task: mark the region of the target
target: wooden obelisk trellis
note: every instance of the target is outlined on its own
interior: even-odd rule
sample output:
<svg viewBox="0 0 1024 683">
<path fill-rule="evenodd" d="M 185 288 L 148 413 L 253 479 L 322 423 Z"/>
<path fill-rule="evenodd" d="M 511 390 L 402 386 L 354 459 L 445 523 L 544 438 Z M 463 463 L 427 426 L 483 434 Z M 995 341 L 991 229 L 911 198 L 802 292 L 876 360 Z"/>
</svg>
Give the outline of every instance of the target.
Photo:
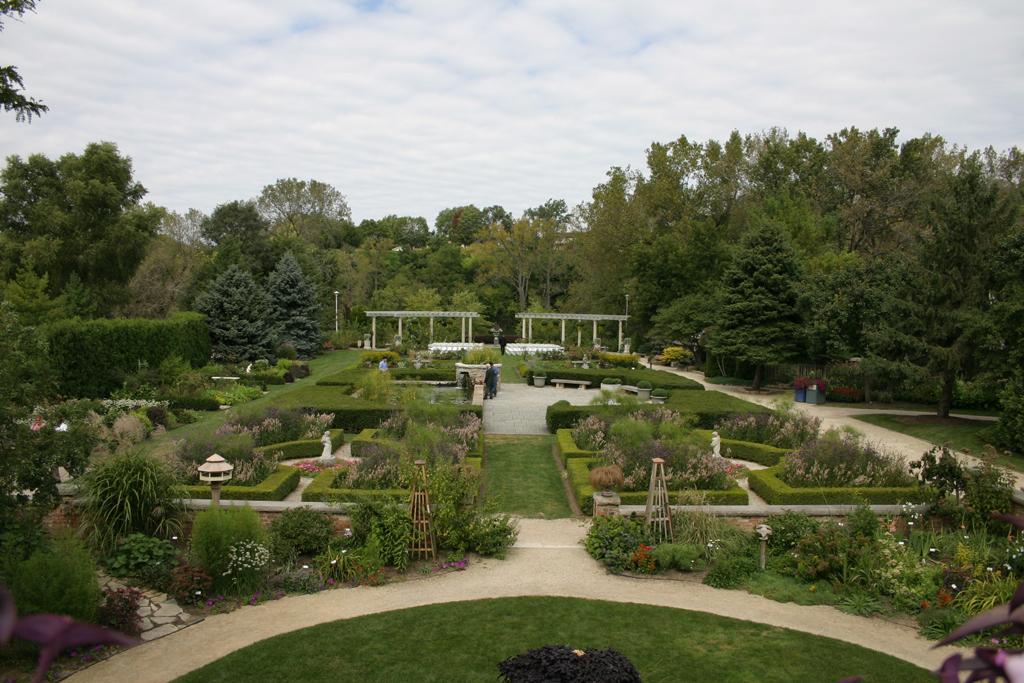
<svg viewBox="0 0 1024 683">
<path fill-rule="evenodd" d="M 660 458 L 654 458 L 652 468 L 646 507 L 645 524 L 653 526 L 653 531 L 658 538 L 674 542 L 674 534 L 671 509 L 669 505 L 667 487 L 664 468 L 664 460 Z"/>
<path fill-rule="evenodd" d="M 410 512 L 414 529 L 410 550 L 412 558 L 416 559 L 418 554 L 425 558 L 435 558 L 435 539 L 430 510 L 429 494 L 427 490 L 427 477 L 425 467 L 425 461 L 417 460 L 415 464 Z"/>
</svg>

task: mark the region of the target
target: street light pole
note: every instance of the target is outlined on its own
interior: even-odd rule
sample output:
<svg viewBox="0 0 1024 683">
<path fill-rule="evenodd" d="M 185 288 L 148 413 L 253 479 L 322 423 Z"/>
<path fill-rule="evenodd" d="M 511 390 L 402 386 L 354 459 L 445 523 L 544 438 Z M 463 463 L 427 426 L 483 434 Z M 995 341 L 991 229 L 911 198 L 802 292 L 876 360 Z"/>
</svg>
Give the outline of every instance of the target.
<svg viewBox="0 0 1024 683">
<path fill-rule="evenodd" d="M 339 328 L 338 321 L 338 301 L 339 291 L 335 291 L 334 293 L 336 301 L 335 302 L 336 316 L 336 320 L 335 331 L 337 332 Z"/>
<path fill-rule="evenodd" d="M 627 293 L 625 296 L 625 305 L 626 303 L 625 310 L 625 314 L 628 318 L 628 310 L 629 296 Z"/>
</svg>

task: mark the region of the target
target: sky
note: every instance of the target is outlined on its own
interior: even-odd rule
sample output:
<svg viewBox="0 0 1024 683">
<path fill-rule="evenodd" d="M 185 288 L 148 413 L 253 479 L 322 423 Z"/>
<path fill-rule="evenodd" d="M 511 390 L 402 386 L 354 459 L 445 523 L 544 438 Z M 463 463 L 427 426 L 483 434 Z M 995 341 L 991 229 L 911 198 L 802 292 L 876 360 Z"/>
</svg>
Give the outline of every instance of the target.
<svg viewBox="0 0 1024 683">
<path fill-rule="evenodd" d="M 180 212 L 258 196 L 263 187 L 287 176 L 330 183 L 346 196 L 355 221 L 393 214 L 426 217 L 430 225 L 445 207 L 501 205 L 516 215 L 553 197 L 574 205 L 587 200 L 612 166 L 642 168 L 651 142 L 725 140 L 734 129 L 745 135 L 779 127 L 821 139 L 845 127 L 901 129 L 900 141 L 931 132 L 967 148 L 1024 146 L 1024 7 L 1020 0 L 690 1 L 535 0 L 502 2 L 482 0 L 289 0 L 38 0 L 37 11 L 19 21 L 8 19 L 0 38 L 0 64 L 17 66 L 29 94 L 51 108 L 28 125 L 0 112 L 0 154 L 79 154 L 89 142 L 112 141 L 133 160 L 136 178 L 149 190 L 147 200 Z"/>
</svg>

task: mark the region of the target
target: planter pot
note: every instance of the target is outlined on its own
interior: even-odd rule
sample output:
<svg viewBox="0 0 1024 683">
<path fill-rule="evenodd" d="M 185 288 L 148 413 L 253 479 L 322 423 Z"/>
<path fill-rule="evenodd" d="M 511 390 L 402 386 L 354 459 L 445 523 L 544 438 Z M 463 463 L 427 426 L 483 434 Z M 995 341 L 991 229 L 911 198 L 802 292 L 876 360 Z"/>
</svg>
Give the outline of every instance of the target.
<svg viewBox="0 0 1024 683">
<path fill-rule="evenodd" d="M 668 397 L 654 397 L 653 395 L 650 399 L 653 404 L 661 404 L 665 402 L 667 398 Z"/>
<path fill-rule="evenodd" d="M 622 391 L 621 387 L 623 386 L 620 384 L 607 384 L 603 382 L 600 386 L 601 389 L 611 391 L 620 392 Z"/>
<path fill-rule="evenodd" d="M 539 387 L 544 387 L 546 382 L 546 377 L 540 377 L 534 376 L 533 378 L 534 386 Z"/>
<path fill-rule="evenodd" d="M 640 400 L 650 400 L 651 396 L 652 389 L 637 388 L 637 395 Z"/>
<path fill-rule="evenodd" d="M 796 402 L 806 402 L 807 391 L 806 387 L 801 389 L 794 389 L 794 398 Z"/>
<path fill-rule="evenodd" d="M 825 391 L 821 391 L 816 387 L 812 386 L 807 388 L 806 393 L 806 402 L 813 404 L 825 404 Z"/>
</svg>

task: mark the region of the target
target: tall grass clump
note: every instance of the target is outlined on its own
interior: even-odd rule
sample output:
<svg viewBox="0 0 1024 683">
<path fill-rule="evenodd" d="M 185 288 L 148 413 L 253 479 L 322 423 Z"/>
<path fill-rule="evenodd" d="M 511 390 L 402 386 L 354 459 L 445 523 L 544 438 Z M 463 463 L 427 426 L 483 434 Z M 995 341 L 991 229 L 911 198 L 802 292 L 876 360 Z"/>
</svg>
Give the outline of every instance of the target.
<svg viewBox="0 0 1024 683">
<path fill-rule="evenodd" d="M 500 352 L 496 349 L 480 347 L 476 347 L 467 351 L 464 357 L 464 362 L 467 364 L 480 365 L 490 363 L 500 363 Z"/>
<path fill-rule="evenodd" d="M 163 538 L 180 532 L 183 507 L 176 501 L 185 497 L 172 470 L 163 461 L 137 451 L 129 452 L 112 457 L 83 476 L 81 493 L 84 504 L 84 521 L 82 529 L 91 544 L 103 551 L 109 551 L 124 537 L 136 533 Z"/>
<path fill-rule="evenodd" d="M 795 410 L 791 403 L 776 403 L 774 413 L 767 413 L 732 414 L 727 420 L 715 426 L 722 438 L 755 443 L 759 443 L 785 449 L 793 449 L 818 438 L 821 427 L 820 419 Z"/>
<path fill-rule="evenodd" d="M 385 405 L 391 403 L 395 397 L 394 386 L 389 373 L 376 370 L 369 370 L 356 380 L 355 387 L 360 393 L 360 398 L 366 401 Z"/>
<path fill-rule="evenodd" d="M 197 515 L 193 527 L 190 550 L 193 563 L 203 568 L 213 578 L 213 590 L 223 593 L 244 594 L 258 586 L 269 558 L 267 535 L 258 514 L 248 505 L 223 508 L 211 506 Z"/>
<path fill-rule="evenodd" d="M 905 487 L 915 485 L 916 480 L 899 454 L 883 451 L 869 444 L 863 444 L 851 434 L 829 431 L 821 438 L 804 443 L 788 456 L 780 478 L 790 485 L 799 488 L 870 487 Z"/>
</svg>

